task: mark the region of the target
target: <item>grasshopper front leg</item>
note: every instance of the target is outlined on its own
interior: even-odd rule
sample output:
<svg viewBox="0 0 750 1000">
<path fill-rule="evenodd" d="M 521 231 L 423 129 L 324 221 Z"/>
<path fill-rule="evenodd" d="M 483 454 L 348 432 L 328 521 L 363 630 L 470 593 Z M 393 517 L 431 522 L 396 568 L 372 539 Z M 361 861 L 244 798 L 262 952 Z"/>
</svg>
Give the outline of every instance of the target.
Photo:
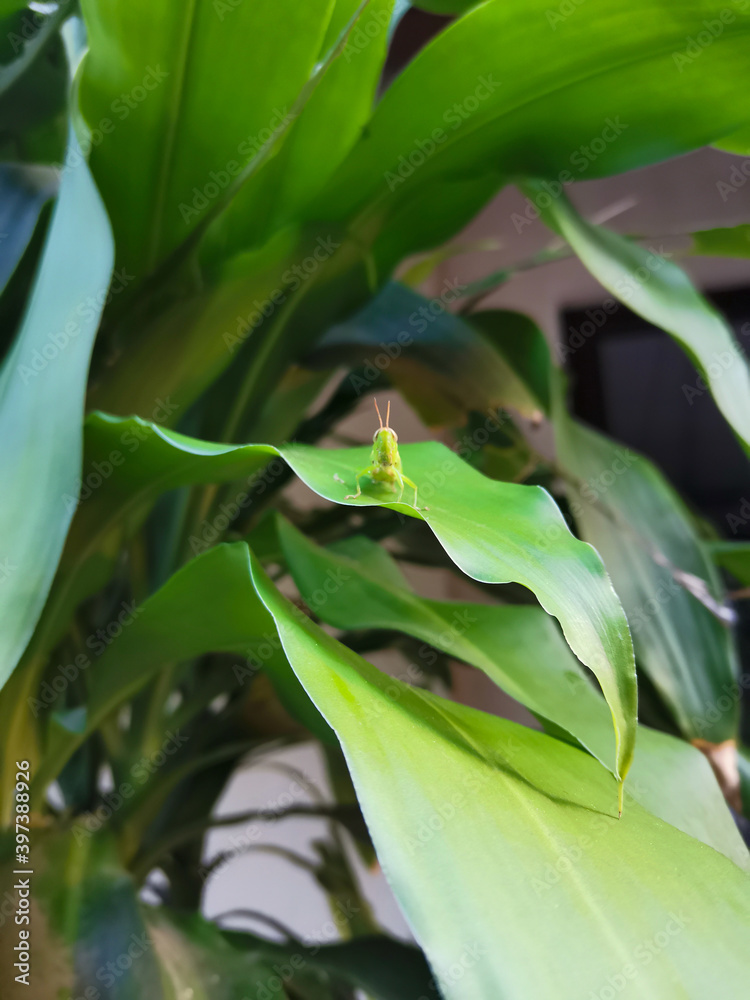
<svg viewBox="0 0 750 1000">
<path fill-rule="evenodd" d="M 355 499 L 361 496 L 362 491 L 360 484 L 360 479 L 369 473 L 369 467 L 362 470 L 356 475 L 355 480 L 355 484 L 357 488 L 357 492 L 354 494 L 345 496 L 345 499 Z"/>
</svg>

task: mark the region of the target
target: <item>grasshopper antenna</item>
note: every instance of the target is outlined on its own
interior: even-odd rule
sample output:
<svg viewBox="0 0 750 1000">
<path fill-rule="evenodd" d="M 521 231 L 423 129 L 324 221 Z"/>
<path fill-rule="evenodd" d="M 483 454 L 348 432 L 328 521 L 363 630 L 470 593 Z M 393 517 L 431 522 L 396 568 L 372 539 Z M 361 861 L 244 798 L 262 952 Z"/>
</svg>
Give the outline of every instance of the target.
<svg viewBox="0 0 750 1000">
<path fill-rule="evenodd" d="M 383 427 L 383 423 L 376 398 L 374 396 L 374 402 L 379 421 L 381 430 Z M 390 408 L 390 401 L 388 405 Z M 387 426 L 387 421 L 386 424 Z"/>
<path fill-rule="evenodd" d="M 386 427 L 390 427 L 390 409 L 391 401 L 389 400 L 387 404 L 387 406 Z"/>
</svg>

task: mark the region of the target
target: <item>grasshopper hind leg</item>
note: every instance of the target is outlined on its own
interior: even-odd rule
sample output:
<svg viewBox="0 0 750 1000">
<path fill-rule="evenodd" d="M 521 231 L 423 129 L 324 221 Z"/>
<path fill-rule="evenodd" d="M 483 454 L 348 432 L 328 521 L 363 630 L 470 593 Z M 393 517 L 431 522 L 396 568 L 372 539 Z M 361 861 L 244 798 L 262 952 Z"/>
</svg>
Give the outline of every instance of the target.
<svg viewBox="0 0 750 1000">
<path fill-rule="evenodd" d="M 410 478 L 402 473 L 399 473 L 399 479 L 401 490 L 399 497 L 399 501 L 402 498 L 405 484 L 411 487 L 414 491 L 413 506 L 418 510 L 422 509 L 426 510 L 430 508 L 419 508 L 418 503 L 418 487 Z"/>
</svg>

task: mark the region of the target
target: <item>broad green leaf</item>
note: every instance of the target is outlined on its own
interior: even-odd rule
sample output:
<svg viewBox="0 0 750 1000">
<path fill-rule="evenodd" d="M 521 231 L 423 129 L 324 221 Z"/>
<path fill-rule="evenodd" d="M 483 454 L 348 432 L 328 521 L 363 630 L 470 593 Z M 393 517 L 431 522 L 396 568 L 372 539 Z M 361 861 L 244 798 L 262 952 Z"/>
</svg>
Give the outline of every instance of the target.
<svg viewBox="0 0 750 1000">
<path fill-rule="evenodd" d="M 341 35 L 349 30 L 343 51 L 330 67 L 323 80 L 298 114 L 282 148 L 268 169 L 235 198 L 217 225 L 216 250 L 224 255 L 263 243 L 275 230 L 295 221 L 308 201 L 325 183 L 355 143 L 371 114 L 384 60 L 394 3 L 390 0 L 370 0 L 364 7 L 361 0 L 336 0 L 317 57 L 321 62 L 336 45 Z M 203 247 L 202 258 L 208 253 Z"/>
<path fill-rule="evenodd" d="M 708 549 L 714 561 L 720 566 L 727 570 L 745 587 L 750 586 L 750 542 L 729 542 L 719 541 L 708 543 Z M 748 513 L 750 513 L 750 505 L 748 505 Z"/>
<path fill-rule="evenodd" d="M 587 268 L 608 291 L 640 316 L 669 333 L 684 349 L 709 387 L 720 410 L 746 448 L 750 450 L 750 369 L 725 320 L 695 289 L 686 273 L 659 252 L 644 248 L 627 238 L 588 222 L 581 217 L 566 198 L 561 196 L 551 201 L 545 215 L 552 227 L 568 242 Z"/>
<path fill-rule="evenodd" d="M 519 605 L 497 605 L 429 600 L 413 593 L 397 566 L 380 546 L 362 536 L 323 550 L 282 518 L 278 520 L 278 533 L 285 561 L 306 604 L 326 623 L 341 629 L 397 629 L 484 671 L 496 684 L 538 716 L 555 723 L 597 756 L 605 766 L 614 771 L 614 736 L 607 706 L 586 680 L 584 672 L 548 616 L 538 607 Z"/>
<path fill-rule="evenodd" d="M 57 177 L 53 171 L 43 167 L 27 166 L 16 164 L 1 164 L 0 169 L 0 230 L 4 235 L 0 249 L 0 292 L 4 289 L 29 244 L 43 206 L 57 192 Z"/>
<path fill-rule="evenodd" d="M 0 511 L 0 562 L 5 579 L 0 614 L 2 653 L 0 657 L 0 686 L 6 681 L 30 637 L 50 587 L 73 511 L 63 503 L 63 495 L 76 493 L 81 462 L 83 402 L 90 354 L 100 314 L 106 300 L 112 267 L 113 245 L 107 217 L 75 138 L 71 135 L 69 150 L 78 162 L 65 170 L 31 298 L 15 340 L 0 373 L 0 438 L 3 442 L 0 477 L 6 485 L 5 499 Z"/>
<path fill-rule="evenodd" d="M 187 564 L 141 606 L 130 612 L 118 638 L 110 643 L 91 667 L 87 694 L 85 727 L 75 731 L 58 729 L 36 776 L 37 788 L 44 788 L 77 747 L 120 705 L 144 687 L 165 666 L 212 652 L 238 652 L 251 657 L 266 670 L 284 706 L 322 739 L 331 740 L 331 732 L 309 700 L 279 648 L 272 619 L 256 595 L 249 572 L 249 549 L 244 543 L 218 545 Z"/>
<path fill-rule="evenodd" d="M 70 538 L 77 537 L 83 551 L 71 547 L 72 567 L 80 572 L 87 560 L 93 559 L 108 529 L 122 520 L 123 513 L 154 499 L 162 490 L 191 482 L 226 481 L 256 472 L 273 454 L 280 455 L 309 487 L 329 501 L 365 506 L 382 504 L 426 521 L 452 560 L 467 574 L 485 583 L 520 583 L 535 592 L 544 609 L 559 619 L 572 651 L 596 674 L 613 715 L 617 744 L 617 773 L 623 780 L 632 759 L 636 710 L 636 685 L 632 650 L 626 620 L 596 551 L 573 537 L 551 497 L 541 488 L 492 481 L 479 474 L 443 445 L 433 442 L 402 446 L 404 470 L 419 486 L 420 510 L 384 490 L 349 501 L 356 474 L 368 465 L 370 448 L 323 450 L 294 444 L 278 449 L 263 445 L 220 445 L 194 440 L 136 419 L 125 421 L 100 415 L 90 419 L 95 447 L 90 453 L 90 461 L 104 461 L 126 431 L 141 428 L 137 463 L 109 463 L 109 474 L 93 495 L 89 515 L 84 509 Z M 74 588 L 79 600 L 86 592 L 63 580 L 60 601 L 65 604 L 65 589 Z"/>
<path fill-rule="evenodd" d="M 549 0 L 491 0 L 476 7 L 437 36 L 396 79 L 379 103 L 364 135 L 316 203 L 310 218 L 344 219 L 361 213 L 362 234 L 393 221 L 401 233 L 389 229 L 378 238 L 399 241 L 403 254 L 446 239 L 466 222 L 468 202 L 450 201 L 446 180 L 473 178 L 477 209 L 493 184 L 516 175 L 547 177 L 557 184 L 606 175 L 674 156 L 712 141 L 750 119 L 750 95 L 738 96 L 736 83 L 748 70 L 747 40 L 750 18 L 739 15 L 683 74 L 676 70 L 674 57 L 725 5 L 707 0 L 677 7 L 668 0 L 601 0 L 594 6 L 584 5 L 552 27 Z M 426 206 L 429 199 L 442 236 L 427 232 Z M 440 198 L 441 212 L 434 212 L 435 198 Z M 415 197 L 425 200 L 416 210 Z"/>
<path fill-rule="evenodd" d="M 484 671 L 498 686 L 522 703 L 559 737 L 562 729 L 612 770 L 613 745 L 611 719 L 605 701 L 596 691 L 548 616 L 539 607 L 449 602 L 424 599 L 415 594 L 385 550 L 365 537 L 356 537 L 323 550 L 282 519 L 278 520 L 278 532 L 286 562 L 305 602 L 325 623 L 344 629 L 397 629 Z M 685 742 L 641 726 L 625 792 L 654 814 L 717 849 L 745 869 L 750 863 L 750 858 L 705 757 Z M 432 650 L 422 646 L 416 664 L 429 663 Z"/>
<path fill-rule="evenodd" d="M 698 1000 L 715 993 L 741 996 L 748 976 L 743 944 L 750 926 L 747 876 L 723 856 L 661 821 L 633 802 L 618 821 L 607 773 L 587 754 L 550 737 L 411 688 L 381 673 L 307 620 L 301 621 L 255 563 L 252 570 L 259 593 L 274 617 L 285 651 L 297 674 L 340 738 L 383 869 L 432 967 L 446 1000 L 501 996 L 510 1000 L 578 1000 L 638 979 L 638 995 L 646 1000 L 675 996 Z"/>
<path fill-rule="evenodd" d="M 750 257 L 750 224 L 742 224 L 734 227 L 718 228 L 691 233 L 693 242 L 692 251 L 695 255 L 702 256 L 744 257 Z"/>
<path fill-rule="evenodd" d="M 356 392 L 366 393 L 382 372 L 400 390 L 430 426 L 463 422 L 468 412 L 511 407 L 528 416 L 538 412 L 544 405 L 505 361 L 492 336 L 486 336 L 481 327 L 475 328 L 473 316 L 468 322 L 447 310 L 460 293 L 461 287 L 449 283 L 435 299 L 430 300 L 399 283 L 390 282 L 352 319 L 329 330 L 317 344 L 306 363 L 330 366 L 342 362 L 363 367 L 362 374 L 352 373 L 351 380 Z M 504 312 L 495 317 L 495 330 L 504 331 L 516 340 L 524 335 L 518 324 L 526 319 L 519 314 Z"/>
<path fill-rule="evenodd" d="M 636 684 L 630 637 L 624 615 L 596 550 L 572 536 L 554 502 L 542 488 L 487 480 L 442 444 L 430 442 L 400 447 L 404 471 L 418 484 L 421 509 L 417 510 L 409 503 L 388 501 L 385 505 L 425 520 L 451 559 L 469 576 L 484 583 L 519 583 L 533 591 L 544 609 L 559 619 L 569 646 L 597 677 L 611 710 L 615 727 L 617 774 L 623 779 L 632 760 L 636 711 Z M 281 450 L 284 458 L 307 485 L 325 499 L 368 506 L 388 498 L 383 491 L 366 490 L 358 500 L 346 500 L 354 485 L 354 473 L 368 466 L 370 449 L 320 450 L 293 444 Z"/>
<path fill-rule="evenodd" d="M 299 92 L 315 66 L 333 0 L 313 0 L 301 6 L 291 0 L 255 0 L 246 4 L 195 2 L 185 5 L 126 0 L 84 0 L 83 6 L 90 46 L 80 86 L 80 106 L 96 140 L 91 155 L 91 166 L 112 217 L 120 263 L 140 279 L 182 242 L 286 119 Z"/>
<path fill-rule="evenodd" d="M 556 442 L 560 463 L 574 478 L 570 485 L 573 513 L 585 538 L 593 544 L 602 557 L 627 614 L 640 669 L 646 672 L 667 704 L 683 736 L 717 743 L 736 736 L 738 707 L 733 702 L 727 711 L 717 711 L 715 706 L 736 681 L 738 663 L 730 630 L 707 605 L 719 612 L 724 598 L 717 575 L 696 533 L 690 514 L 659 471 L 646 459 L 572 420 L 560 409 L 556 416 Z"/>
</svg>

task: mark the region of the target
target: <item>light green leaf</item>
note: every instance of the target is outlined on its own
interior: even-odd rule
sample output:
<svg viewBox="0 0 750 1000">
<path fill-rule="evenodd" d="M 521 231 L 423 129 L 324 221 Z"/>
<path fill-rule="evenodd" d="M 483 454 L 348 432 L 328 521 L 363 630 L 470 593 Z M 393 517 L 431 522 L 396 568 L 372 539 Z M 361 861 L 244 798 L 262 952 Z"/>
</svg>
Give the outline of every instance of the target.
<svg viewBox="0 0 750 1000">
<path fill-rule="evenodd" d="M 646 320 L 665 330 L 682 346 L 709 387 L 720 410 L 737 435 L 750 451 L 750 369 L 725 320 L 695 289 L 686 273 L 659 252 L 643 248 L 631 240 L 584 220 L 563 195 L 551 201 L 545 215 L 551 225 L 571 246 L 586 267 L 609 292 Z"/>
<path fill-rule="evenodd" d="M 240 193 L 226 211 L 210 238 L 216 253 L 222 256 L 261 244 L 276 230 L 295 222 L 307 202 L 326 182 L 355 143 L 371 114 L 385 56 L 394 2 L 390 0 L 371 0 L 363 7 L 362 0 L 335 0 L 317 58 L 322 62 L 343 34 L 349 31 L 343 50 L 298 115 L 281 149 L 271 165 Z M 212 252 L 203 246 L 202 259 Z"/>
<path fill-rule="evenodd" d="M 140 279 L 189 235 L 193 228 L 284 121 L 316 62 L 333 0 L 313 0 L 301 6 L 291 0 L 257 0 L 241 4 L 196 2 L 180 5 L 153 4 L 142 0 L 84 0 L 82 5 L 90 43 L 80 87 L 80 106 L 91 129 L 102 133 L 91 154 L 92 168 L 112 217 L 120 263 Z"/>
<path fill-rule="evenodd" d="M 727 152 L 745 156 L 750 155 L 750 126 L 744 124 L 744 126 L 719 140 L 712 143 L 716 148 Z"/>
<path fill-rule="evenodd" d="M 559 408 L 556 415 L 556 441 L 560 463 L 574 478 L 569 486 L 573 512 L 585 538 L 599 550 L 628 616 L 639 667 L 646 672 L 669 707 L 680 730 L 687 739 L 700 737 L 716 743 L 736 736 L 738 713 L 734 702 L 726 712 L 715 708 L 737 679 L 737 660 L 730 629 L 708 607 L 720 613 L 723 597 L 718 577 L 697 535 L 689 512 L 658 470 L 643 457 L 572 420 Z"/>
<path fill-rule="evenodd" d="M 741 995 L 748 975 L 743 946 L 750 924 L 746 875 L 723 856 L 659 820 L 634 802 L 618 821 L 606 772 L 586 754 L 549 737 L 433 696 L 387 677 L 308 621 L 301 621 L 255 563 L 252 570 L 259 594 L 274 617 L 287 656 L 312 697 L 338 734 L 386 876 L 431 964 L 446 1000 L 501 996 L 510 1000 L 578 1000 L 637 977 L 639 998 L 657 1000 L 674 995 L 699 1000 L 716 992 Z"/>
<path fill-rule="evenodd" d="M 317 546 L 281 518 L 277 527 L 286 562 L 305 602 L 326 623 L 343 629 L 398 629 L 482 670 L 501 688 L 532 711 L 552 733 L 582 745 L 612 770 L 612 732 L 610 712 L 548 616 L 539 608 L 516 605 L 494 605 L 428 600 L 415 594 L 383 548 L 361 535 L 326 549 Z M 633 765 L 628 777 L 626 793 L 657 816 L 717 849 L 743 868 L 750 866 L 750 857 L 705 757 L 684 742 L 640 725 Z M 422 646 L 425 662 L 429 662 L 430 650 Z"/>
<path fill-rule="evenodd" d="M 281 450 L 284 458 L 308 486 L 328 500 L 368 505 L 386 501 L 385 505 L 425 520 L 451 559 L 469 576 L 484 583 L 520 583 L 533 591 L 546 611 L 559 619 L 570 648 L 596 675 L 612 712 L 617 744 L 617 773 L 624 778 L 632 758 L 635 734 L 636 686 L 631 643 L 626 621 L 597 552 L 571 535 L 557 507 L 543 488 L 491 481 L 471 468 L 442 444 L 432 442 L 400 446 L 404 470 L 419 486 L 419 512 L 410 503 L 387 501 L 387 493 L 366 488 L 359 500 L 345 500 L 354 485 L 353 473 L 367 467 L 370 449 L 322 450 L 292 445 Z"/>
<path fill-rule="evenodd" d="M 2 653 L 0 660 L 0 686 L 6 681 L 30 636 L 44 604 L 73 512 L 63 501 L 64 494 L 76 494 L 81 462 L 83 401 L 91 349 L 110 280 L 114 250 L 107 217 L 74 137 L 70 138 L 70 152 L 79 162 L 65 171 L 31 298 L 15 341 L 0 373 L 0 438 L 3 442 L 0 475 L 6 486 L 5 499 L 0 509 L 0 562 L 5 579 L 0 614 Z"/>
</svg>

